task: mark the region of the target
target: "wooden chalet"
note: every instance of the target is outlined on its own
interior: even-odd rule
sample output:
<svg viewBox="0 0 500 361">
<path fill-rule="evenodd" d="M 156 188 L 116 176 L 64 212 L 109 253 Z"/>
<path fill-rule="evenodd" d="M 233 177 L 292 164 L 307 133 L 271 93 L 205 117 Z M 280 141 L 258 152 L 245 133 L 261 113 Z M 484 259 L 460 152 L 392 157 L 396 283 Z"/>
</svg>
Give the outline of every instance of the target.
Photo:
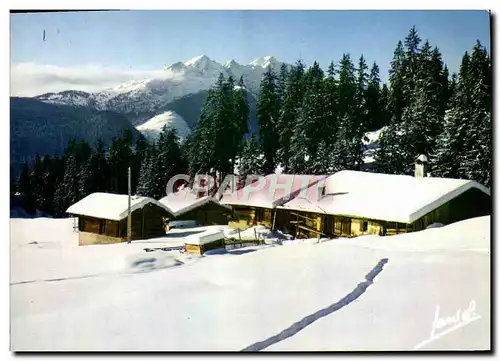
<svg viewBox="0 0 500 361">
<path fill-rule="evenodd" d="M 475 181 L 429 177 L 427 160 L 426 156 L 420 156 L 415 163 L 415 176 L 393 175 L 356 171 L 341 171 L 329 176 L 318 176 L 309 182 L 306 189 L 296 186 L 292 188 L 286 201 L 283 193 L 273 197 L 265 188 L 246 197 L 242 196 L 244 187 L 234 199 L 223 197 L 222 201 L 233 206 L 236 225 L 243 228 L 258 224 L 263 224 L 281 230 L 298 238 L 321 237 L 351 237 L 368 234 L 387 235 L 423 230 L 434 223 L 448 224 L 467 219 L 491 214 L 492 202 L 490 191 Z M 312 176 L 271 175 L 275 177 L 297 177 L 300 184 L 300 178 Z"/>
<path fill-rule="evenodd" d="M 382 174 L 353 171 L 342 171 L 326 178 L 324 193 L 317 199 L 295 198 L 279 207 L 280 211 L 287 213 L 293 229 L 292 233 L 299 237 L 352 237 L 367 234 L 388 235 L 422 230 L 436 222 L 444 225 L 467 219 L 491 214 L 492 200 L 488 189 L 474 181 L 454 179 Z"/>
<path fill-rule="evenodd" d="M 234 192 L 229 194 L 224 194 L 220 203 L 231 206 L 233 210 L 233 214 L 232 221 L 228 223 L 232 228 L 244 229 L 256 225 L 264 225 L 273 228 L 282 228 L 286 229 L 289 222 L 286 212 L 279 212 L 276 207 L 299 195 L 313 185 L 320 183 L 326 176 L 304 175 L 276 174 L 272 174 L 262 178 L 262 183 L 258 181 Z"/>
<path fill-rule="evenodd" d="M 191 189 L 183 186 L 176 191 L 159 200 L 159 202 L 169 208 L 172 213 L 172 220 L 194 220 L 197 224 L 202 226 L 209 225 L 223 225 L 227 224 L 231 216 L 231 207 L 220 204 L 217 198 L 211 196 L 199 194 Z"/>
<path fill-rule="evenodd" d="M 79 245 L 100 244 L 119 243 L 127 240 L 128 196 L 108 193 L 93 193 L 68 208 L 67 213 L 74 216 L 78 217 Z M 168 207 L 149 197 L 131 196 L 131 239 L 134 240 L 160 237 L 165 235 L 165 220 L 172 216 L 172 212 Z"/>
</svg>

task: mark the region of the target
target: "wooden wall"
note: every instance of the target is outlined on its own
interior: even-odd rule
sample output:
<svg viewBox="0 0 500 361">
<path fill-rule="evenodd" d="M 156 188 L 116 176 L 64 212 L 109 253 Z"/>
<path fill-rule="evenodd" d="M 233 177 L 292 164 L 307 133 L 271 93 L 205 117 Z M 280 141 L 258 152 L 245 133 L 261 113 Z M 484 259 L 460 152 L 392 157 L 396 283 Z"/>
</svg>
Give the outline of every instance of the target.
<svg viewBox="0 0 500 361">
<path fill-rule="evenodd" d="M 491 197 L 476 189 L 472 189 L 422 217 L 412 224 L 408 224 L 400 222 L 388 222 L 379 220 L 333 215 L 327 215 L 281 209 L 275 210 L 251 207 L 234 207 L 233 214 L 234 220 L 230 222 L 231 227 L 244 229 L 259 223 L 271 227 L 273 223 L 274 212 L 276 212 L 275 228 L 298 237 L 315 237 L 319 235 L 329 237 L 351 237 L 370 234 L 377 235 L 392 235 L 422 230 L 431 224 L 436 222 L 448 224 L 467 219 L 491 214 L 492 206 L 492 201 Z"/>
<path fill-rule="evenodd" d="M 104 244 L 109 244 L 118 243 L 126 241 L 124 238 L 108 236 L 103 234 L 99 234 L 81 231 L 79 233 L 79 245 L 83 245 Z"/>
<path fill-rule="evenodd" d="M 231 210 L 216 203 L 212 202 L 208 202 L 202 206 L 185 213 L 177 217 L 176 220 L 195 220 L 198 224 L 203 226 L 208 225 L 226 225 L 231 216 Z"/>
<path fill-rule="evenodd" d="M 409 226 L 409 230 L 413 230 L 415 231 L 422 230 L 433 223 L 441 223 L 445 225 L 472 218 L 481 216 L 490 215 L 492 211 L 492 197 L 479 190 L 474 188 L 469 190 L 425 215 Z"/>
<path fill-rule="evenodd" d="M 114 243 L 124 241 L 127 237 L 127 217 L 119 221 L 101 219 L 85 216 L 79 216 L 79 231 L 87 234 L 83 236 L 85 244 L 108 243 Z M 131 239 L 134 240 L 161 237 L 165 235 L 164 218 L 170 216 L 164 209 L 153 204 L 147 204 L 141 209 L 134 210 L 131 215 Z M 100 242 L 92 241 L 90 234 L 101 236 L 96 238 L 102 239 Z M 109 242 L 102 237 L 112 237 Z M 114 242 L 110 241 L 114 239 Z"/>
<path fill-rule="evenodd" d="M 268 227 L 272 227 L 274 214 L 275 210 L 268 208 L 256 207 L 252 207 L 234 206 L 233 211 L 232 219 L 229 223 L 229 227 L 240 229 L 244 229 L 260 224 L 264 225 Z"/>
<path fill-rule="evenodd" d="M 351 218 L 351 229 L 350 236 L 371 235 L 381 235 L 383 231 L 383 223 L 379 221 L 357 218 Z"/>
</svg>

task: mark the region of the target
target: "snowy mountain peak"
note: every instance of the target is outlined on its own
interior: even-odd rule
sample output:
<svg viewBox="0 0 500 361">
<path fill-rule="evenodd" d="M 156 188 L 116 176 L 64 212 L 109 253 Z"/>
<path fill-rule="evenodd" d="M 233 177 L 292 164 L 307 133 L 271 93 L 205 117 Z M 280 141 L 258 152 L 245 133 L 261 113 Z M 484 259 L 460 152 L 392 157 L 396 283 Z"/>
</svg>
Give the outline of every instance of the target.
<svg viewBox="0 0 500 361">
<path fill-rule="evenodd" d="M 186 67 L 190 67 L 205 68 L 209 63 L 213 62 L 209 57 L 203 54 L 185 62 L 184 64 Z"/>
<path fill-rule="evenodd" d="M 178 71 L 183 70 L 187 67 L 186 66 L 183 62 L 176 62 L 168 67 L 167 69 L 173 71 Z"/>
<path fill-rule="evenodd" d="M 233 59 L 232 59 L 228 61 L 224 64 L 224 67 L 229 68 L 242 66 L 238 63 Z"/>
<path fill-rule="evenodd" d="M 273 56 L 265 56 L 256 59 L 251 62 L 250 65 L 254 66 L 258 66 L 266 68 L 266 67 L 276 64 L 277 62 L 276 58 Z"/>
</svg>

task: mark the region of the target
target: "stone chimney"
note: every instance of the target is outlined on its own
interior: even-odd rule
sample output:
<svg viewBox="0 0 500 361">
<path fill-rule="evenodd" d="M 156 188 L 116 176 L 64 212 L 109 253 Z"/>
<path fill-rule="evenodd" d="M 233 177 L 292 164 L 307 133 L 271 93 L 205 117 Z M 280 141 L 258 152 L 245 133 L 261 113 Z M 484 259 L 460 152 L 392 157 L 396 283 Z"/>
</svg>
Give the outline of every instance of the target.
<svg viewBox="0 0 500 361">
<path fill-rule="evenodd" d="M 416 159 L 415 166 L 415 172 L 414 176 L 417 177 L 427 177 L 429 168 L 428 158 L 426 155 L 422 154 Z"/>
</svg>

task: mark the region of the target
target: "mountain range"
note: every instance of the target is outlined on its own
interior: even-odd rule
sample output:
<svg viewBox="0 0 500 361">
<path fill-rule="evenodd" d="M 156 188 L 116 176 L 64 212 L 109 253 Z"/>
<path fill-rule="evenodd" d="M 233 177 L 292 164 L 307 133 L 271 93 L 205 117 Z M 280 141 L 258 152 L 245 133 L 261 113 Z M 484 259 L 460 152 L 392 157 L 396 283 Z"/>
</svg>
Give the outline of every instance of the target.
<svg viewBox="0 0 500 361">
<path fill-rule="evenodd" d="M 220 73 L 227 77 L 231 75 L 236 81 L 242 76 L 251 101 L 258 97 L 261 76 L 269 66 L 277 72 L 282 64 L 271 55 L 256 59 L 249 64 L 242 65 L 233 60 L 221 64 L 212 60 L 205 55 L 201 55 L 185 62 L 177 62 L 165 68 L 165 75 L 159 78 L 139 80 L 134 80 L 115 87 L 92 93 L 70 90 L 54 93 L 45 93 L 34 98 L 47 103 L 78 106 L 86 106 L 101 110 L 109 110 L 123 114 L 129 119 L 135 127 L 146 122 L 152 117 L 168 110 L 172 110 L 179 114 L 192 128 L 196 122 L 207 90 L 214 85 Z M 184 108 L 198 110 L 192 114 Z M 197 97 L 193 97 L 197 94 L 201 95 Z"/>
<path fill-rule="evenodd" d="M 17 167 L 20 162 L 32 159 L 37 153 L 41 155 L 60 153 L 70 138 L 84 139 L 93 143 L 99 135 L 107 142 L 121 133 L 124 128 L 135 128 L 149 138 L 155 138 L 165 125 L 176 128 L 180 138 L 185 138 L 195 128 L 209 88 L 214 85 L 221 72 L 226 78 L 231 75 L 237 82 L 240 77 L 244 79 L 250 111 L 249 120 L 249 133 L 255 133 L 259 130 L 256 114 L 256 106 L 261 77 L 268 67 L 278 72 L 283 63 L 278 61 L 272 56 L 267 56 L 256 59 L 249 64 L 243 65 L 231 60 L 223 64 L 213 61 L 204 54 L 184 62 L 177 62 L 165 68 L 165 75 L 157 78 L 130 81 L 114 87 L 91 93 L 70 89 L 55 93 L 46 93 L 30 98 L 21 98 L 11 97 L 11 162 Z"/>
</svg>

